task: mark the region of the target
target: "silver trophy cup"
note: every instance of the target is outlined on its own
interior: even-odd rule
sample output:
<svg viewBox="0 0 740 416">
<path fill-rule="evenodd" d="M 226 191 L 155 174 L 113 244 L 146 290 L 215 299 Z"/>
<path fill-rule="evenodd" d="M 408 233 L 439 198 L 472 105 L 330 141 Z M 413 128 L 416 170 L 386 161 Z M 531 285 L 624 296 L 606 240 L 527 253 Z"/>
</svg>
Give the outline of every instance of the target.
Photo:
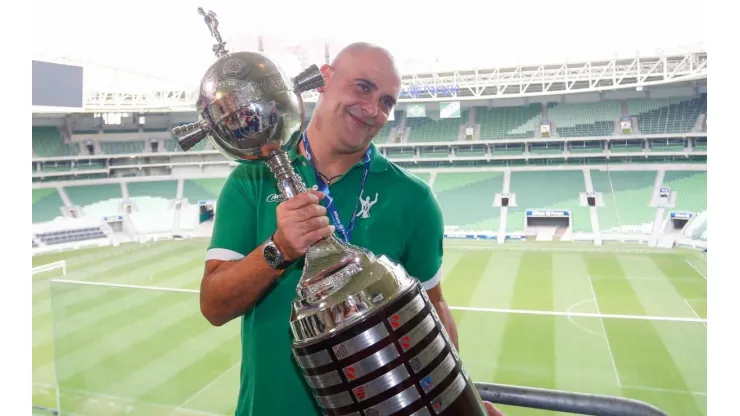
<svg viewBox="0 0 740 416">
<path fill-rule="evenodd" d="M 480 398 L 436 312 L 425 291 L 417 280 L 410 277 L 403 268 L 388 259 L 330 236 L 312 245 L 305 256 L 305 265 L 291 307 L 290 327 L 293 335 L 293 354 L 318 404 L 327 415 L 464 415 L 469 416 L 486 415 Z M 206 138 L 229 159 L 244 163 L 266 163 L 275 177 L 283 201 L 306 191 L 305 184 L 292 168 L 286 151 L 297 143 L 306 126 L 304 105 L 301 93 L 324 85 L 323 77 L 315 64 L 293 78 L 287 77 L 274 61 L 259 52 L 228 52 L 219 34 L 216 14 L 199 10 L 217 43 L 213 49 L 218 58 L 202 78 L 197 106 L 199 121 L 171 130 L 185 152 Z"/>
</svg>

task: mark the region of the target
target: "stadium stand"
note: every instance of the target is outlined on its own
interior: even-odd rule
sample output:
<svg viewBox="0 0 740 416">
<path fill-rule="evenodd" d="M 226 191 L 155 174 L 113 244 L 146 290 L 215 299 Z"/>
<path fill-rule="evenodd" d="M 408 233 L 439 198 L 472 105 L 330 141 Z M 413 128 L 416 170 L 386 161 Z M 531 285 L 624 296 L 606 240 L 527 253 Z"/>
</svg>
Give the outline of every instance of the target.
<svg viewBox="0 0 740 416">
<path fill-rule="evenodd" d="M 32 189 L 32 223 L 39 223 L 51 221 L 58 217 L 62 217 L 63 213 L 60 208 L 64 206 L 64 203 L 56 188 L 47 188 L 43 189 Z"/>
<path fill-rule="evenodd" d="M 631 116 L 637 116 L 639 131 L 644 134 L 683 133 L 692 131 L 700 114 L 707 112 L 707 94 L 702 94 L 696 97 L 681 97 L 662 99 L 635 99 L 627 100 L 627 105 Z"/>
<path fill-rule="evenodd" d="M 177 180 L 166 180 L 164 181 L 131 182 L 127 184 L 129 194 L 132 198 L 139 197 L 157 197 L 165 199 L 175 199 L 177 195 Z"/>
<path fill-rule="evenodd" d="M 86 206 L 111 199 L 118 200 L 122 199 L 121 185 L 117 183 L 111 184 L 103 184 L 79 186 L 69 186 L 64 188 L 64 189 L 72 204 L 83 207 L 83 212 L 86 212 Z"/>
<path fill-rule="evenodd" d="M 476 122 L 480 124 L 480 139 L 484 140 L 510 138 L 508 139 L 523 138 L 532 138 L 538 125 L 542 120 L 542 108 L 540 104 L 531 104 L 527 106 L 492 108 L 476 107 Z"/>
<path fill-rule="evenodd" d="M 511 173 L 510 192 L 516 194 L 516 207 L 509 207 L 507 221 L 507 231 L 522 231 L 525 227 L 525 210 L 530 209 L 556 209 L 569 210 L 571 214 L 571 225 L 574 232 L 592 232 L 589 208 L 580 206 L 579 194 L 586 191 L 584 178 L 582 170 L 573 170 L 571 171 L 516 171 Z"/>
<path fill-rule="evenodd" d="M 561 137 L 574 137 L 607 136 L 614 134 L 614 121 L 620 118 L 621 114 L 621 105 L 619 101 L 601 101 L 603 102 L 588 103 L 566 104 L 552 103 L 548 104 L 548 118 L 555 123 L 557 135 Z"/>
<path fill-rule="evenodd" d="M 104 154 L 121 154 L 140 153 L 144 151 L 145 147 L 145 141 L 135 141 L 113 142 L 103 142 L 105 141 L 99 143 Z"/>
<path fill-rule="evenodd" d="M 166 152 L 183 152 L 176 140 L 164 140 Z M 199 151 L 203 151 L 208 141 L 203 140 L 192 147 L 188 152 Z"/>
<path fill-rule="evenodd" d="M 500 208 L 493 206 L 496 193 L 500 193 L 503 188 L 503 172 L 447 172 L 438 173 L 433 184 L 433 188 L 442 209 L 446 226 L 459 227 L 460 230 L 487 230 L 498 231 L 500 220 Z"/>
<path fill-rule="evenodd" d="M 458 140 L 460 128 L 468 119 L 469 109 L 461 109 L 461 118 L 447 118 L 443 119 L 439 118 L 439 112 L 433 113 L 430 112 L 428 117 L 411 117 L 407 118 L 406 125 L 410 130 L 408 140 L 410 142 L 424 142 L 453 141 Z"/>
<path fill-rule="evenodd" d="M 657 172 L 653 171 L 612 171 L 592 170 L 591 174 L 594 191 L 602 193 L 604 206 L 597 208 L 599 227 L 602 232 L 628 232 L 642 234 L 647 234 L 651 232 L 651 228 L 655 215 L 655 210 L 649 207 L 652 196 Z"/>
<path fill-rule="evenodd" d="M 216 200 L 225 182 L 225 178 L 214 178 L 212 179 L 185 179 L 183 185 L 183 198 L 188 200 L 190 204 L 196 204 L 202 200 Z"/>
<path fill-rule="evenodd" d="M 700 212 L 707 209 L 707 171 L 680 171 L 670 170 L 665 172 L 665 174 L 662 187 L 670 188 L 676 195 L 676 204 L 674 210 L 681 211 L 696 212 Z"/>
<path fill-rule="evenodd" d="M 75 156 L 79 154 L 80 150 L 78 144 L 66 144 L 61 134 L 56 127 L 38 126 L 40 127 L 32 127 L 32 147 L 35 154 L 41 157 L 68 156 Z"/>
<path fill-rule="evenodd" d="M 396 141 L 389 140 L 391 130 L 399 126 L 399 122 L 400 112 L 396 112 L 394 120 L 388 121 L 381 129 L 376 136 L 375 141 L 377 143 L 392 143 Z"/>
</svg>

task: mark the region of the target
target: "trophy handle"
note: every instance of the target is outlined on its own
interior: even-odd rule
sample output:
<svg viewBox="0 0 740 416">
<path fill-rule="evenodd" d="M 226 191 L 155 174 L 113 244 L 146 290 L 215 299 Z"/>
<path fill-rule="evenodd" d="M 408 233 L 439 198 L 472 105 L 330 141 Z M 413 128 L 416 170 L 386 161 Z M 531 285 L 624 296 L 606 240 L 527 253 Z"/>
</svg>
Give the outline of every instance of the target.
<svg viewBox="0 0 740 416">
<path fill-rule="evenodd" d="M 267 159 L 266 163 L 277 180 L 278 187 L 284 201 L 307 191 L 305 184 L 300 176 L 294 171 L 289 158 L 286 152 L 282 150 L 275 150 L 271 152 L 271 156 Z"/>
</svg>

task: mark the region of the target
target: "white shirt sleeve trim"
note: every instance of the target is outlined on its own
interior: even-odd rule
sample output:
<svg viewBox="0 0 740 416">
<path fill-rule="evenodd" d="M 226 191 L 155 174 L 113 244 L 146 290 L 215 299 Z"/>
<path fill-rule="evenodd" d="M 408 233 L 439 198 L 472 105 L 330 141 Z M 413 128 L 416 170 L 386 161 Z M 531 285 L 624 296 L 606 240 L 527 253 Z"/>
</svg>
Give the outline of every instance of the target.
<svg viewBox="0 0 740 416">
<path fill-rule="evenodd" d="M 206 254 L 206 261 L 210 260 L 233 261 L 240 260 L 245 257 L 245 256 L 240 253 L 231 250 L 219 248 L 214 248 L 208 250 Z"/>
<path fill-rule="evenodd" d="M 423 282 L 421 282 L 422 286 L 425 290 L 429 290 L 435 287 L 440 284 L 442 275 L 442 268 L 440 265 L 440 267 L 436 273 L 432 278 L 427 281 Z"/>
</svg>

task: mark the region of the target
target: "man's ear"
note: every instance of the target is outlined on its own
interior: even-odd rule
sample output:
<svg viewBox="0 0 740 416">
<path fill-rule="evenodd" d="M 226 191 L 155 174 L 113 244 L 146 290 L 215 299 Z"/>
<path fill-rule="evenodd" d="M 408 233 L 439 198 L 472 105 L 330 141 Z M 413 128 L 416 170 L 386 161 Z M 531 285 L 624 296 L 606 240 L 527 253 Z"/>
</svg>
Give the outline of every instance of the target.
<svg viewBox="0 0 740 416">
<path fill-rule="evenodd" d="M 328 85 L 333 75 L 333 69 L 330 65 L 326 64 L 325 64 L 321 66 L 320 71 L 321 72 L 324 79 L 324 86 L 317 88 L 318 93 L 323 93 L 325 89 L 326 85 Z"/>
</svg>

